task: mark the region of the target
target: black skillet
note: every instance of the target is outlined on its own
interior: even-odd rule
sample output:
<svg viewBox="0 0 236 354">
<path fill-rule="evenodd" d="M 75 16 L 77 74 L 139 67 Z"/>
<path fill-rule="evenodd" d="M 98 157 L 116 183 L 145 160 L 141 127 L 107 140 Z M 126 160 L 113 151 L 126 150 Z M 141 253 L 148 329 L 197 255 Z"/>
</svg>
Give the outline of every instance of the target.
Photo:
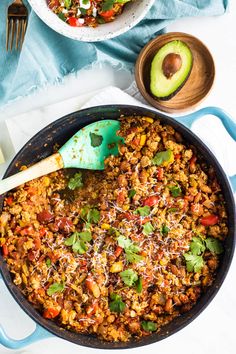
<svg viewBox="0 0 236 354">
<path fill-rule="evenodd" d="M 123 105 L 114 105 L 112 106 L 103 106 L 91 108 L 70 114 L 56 121 L 43 129 L 28 142 L 16 156 L 5 173 L 4 178 L 18 172 L 21 165 L 28 165 L 36 162 L 52 154 L 55 143 L 61 146 L 76 132 L 87 124 L 103 119 L 118 119 L 120 115 L 139 115 L 151 117 L 155 119 L 159 118 L 165 124 L 171 125 L 184 136 L 185 141 L 195 146 L 204 157 L 207 162 L 214 167 L 226 201 L 226 207 L 228 215 L 228 220 L 229 234 L 225 243 L 225 249 L 217 275 L 213 284 L 202 296 L 196 305 L 187 313 L 175 319 L 158 332 L 146 337 L 128 342 L 111 343 L 100 340 L 96 336 L 73 333 L 61 328 L 55 322 L 43 318 L 24 297 L 18 288 L 13 282 L 3 257 L 0 254 L 0 268 L 3 279 L 13 297 L 21 307 L 36 323 L 36 328 L 33 334 L 22 340 L 15 340 L 8 337 L 4 331 L 0 327 L 0 343 L 9 348 L 18 349 L 44 338 L 52 337 L 54 335 L 77 344 L 84 346 L 103 349 L 118 349 L 133 348 L 153 343 L 161 340 L 173 334 L 187 325 L 201 313 L 211 301 L 218 291 L 224 280 L 230 266 L 234 251 L 235 239 L 235 204 L 233 195 L 228 178 L 217 160 L 207 146 L 194 134 L 188 129 L 196 119 L 208 114 L 214 115 L 219 117 L 231 136 L 236 140 L 236 123 L 225 113 L 221 109 L 213 107 L 205 108 L 190 115 L 173 119 L 172 118 L 145 108 Z M 0 196 L 0 210 L 2 209 L 4 196 Z M 236 190 L 235 176 L 231 178 L 233 186 Z"/>
</svg>

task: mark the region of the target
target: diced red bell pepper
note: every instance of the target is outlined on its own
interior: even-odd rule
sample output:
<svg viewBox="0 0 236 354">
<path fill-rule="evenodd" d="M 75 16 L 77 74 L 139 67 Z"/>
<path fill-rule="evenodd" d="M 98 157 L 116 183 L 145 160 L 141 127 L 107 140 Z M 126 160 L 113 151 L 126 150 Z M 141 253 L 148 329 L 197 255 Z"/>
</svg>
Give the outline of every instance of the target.
<svg viewBox="0 0 236 354">
<path fill-rule="evenodd" d="M 7 245 L 3 244 L 5 245 L 2 245 L 2 250 L 3 256 L 7 256 L 9 252 L 8 249 Z"/>
<path fill-rule="evenodd" d="M 175 156 L 175 160 L 179 160 L 181 158 L 181 154 L 175 154 L 174 158 Z"/>
<path fill-rule="evenodd" d="M 68 17 L 68 21 L 69 25 L 73 27 L 77 27 L 78 23 L 78 19 L 75 17 Z"/>
<path fill-rule="evenodd" d="M 196 163 L 197 157 L 193 155 L 192 158 L 191 157 L 189 164 L 190 162 L 190 167 L 194 167 L 195 163 Z"/>
<path fill-rule="evenodd" d="M 157 204 L 159 200 L 159 196 L 152 196 L 148 197 L 148 198 L 144 200 L 143 205 L 145 206 L 149 206 L 149 207 L 153 206 Z"/>
<path fill-rule="evenodd" d="M 10 206 L 13 204 L 13 196 L 10 196 L 5 199 L 7 205 Z"/>
<path fill-rule="evenodd" d="M 219 217 L 217 215 L 211 214 L 211 215 L 204 217 L 203 216 L 200 220 L 200 223 L 204 226 L 211 226 L 217 224 L 219 220 Z"/>
<path fill-rule="evenodd" d="M 117 259 L 123 251 L 123 248 L 119 246 L 117 246 L 115 251 L 114 254 Z"/>
<path fill-rule="evenodd" d="M 46 233 L 47 230 L 43 227 L 39 230 L 39 233 L 40 237 L 43 237 Z"/>
<path fill-rule="evenodd" d="M 99 13 L 99 15 L 103 17 L 105 19 L 107 19 L 113 17 L 115 13 L 113 9 L 105 11 Z"/>
<path fill-rule="evenodd" d="M 43 317 L 47 319 L 52 319 L 58 316 L 60 312 L 60 310 L 53 308 L 50 308 L 46 309 L 43 313 Z"/>
</svg>

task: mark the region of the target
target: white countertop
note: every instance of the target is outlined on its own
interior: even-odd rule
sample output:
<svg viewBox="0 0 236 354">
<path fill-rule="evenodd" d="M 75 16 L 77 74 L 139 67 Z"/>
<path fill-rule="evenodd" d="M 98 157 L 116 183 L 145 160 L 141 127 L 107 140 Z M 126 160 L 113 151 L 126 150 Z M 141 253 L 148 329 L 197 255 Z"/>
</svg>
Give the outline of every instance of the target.
<svg viewBox="0 0 236 354">
<path fill-rule="evenodd" d="M 235 328 L 236 308 L 235 303 L 236 285 L 234 271 L 236 263 L 235 257 L 230 271 L 223 285 L 214 300 L 200 316 L 184 329 L 163 341 L 146 347 L 131 350 L 138 354 L 143 353 L 180 354 L 220 354 L 224 353 L 235 354 L 236 348 L 234 340 L 235 334 Z M 185 19 L 177 21 L 170 26 L 167 31 L 181 31 L 195 35 L 207 45 L 215 58 L 216 68 L 216 79 L 214 87 L 210 95 L 200 106 L 215 105 L 223 108 L 236 119 L 235 89 L 236 71 L 236 1 L 231 1 L 231 12 L 222 17 Z M 14 150 L 9 140 L 4 121 L 6 119 L 27 111 L 72 97 L 84 94 L 80 103 L 84 103 L 90 92 L 111 85 L 126 89 L 132 83 L 133 77 L 127 72 L 120 70 L 117 76 L 117 70 L 107 64 L 88 72 L 82 72 L 76 76 L 71 76 L 65 79 L 64 85 L 49 88 L 38 93 L 34 96 L 22 99 L 12 105 L 0 113 L 0 143 L 8 160 L 13 156 Z M 217 156 L 225 169 L 231 174 L 236 173 L 236 163 L 235 159 L 236 149 L 235 144 L 230 140 L 220 124 L 210 119 L 206 121 L 199 121 L 196 125 L 194 131 L 211 146 L 213 150 L 217 150 Z M 0 323 L 3 324 L 8 334 L 15 338 L 19 339 L 29 334 L 34 328 L 33 322 L 28 318 L 11 297 L 5 287 L 0 280 Z M 94 353 L 93 349 L 83 348 L 54 337 L 34 344 L 17 353 L 48 354 L 55 354 Z M 12 353 L 14 352 L 0 346 L 0 354 Z M 0 168 L 0 175 L 6 167 Z M 103 352 L 96 349 L 96 353 Z M 115 351 L 106 351 L 110 353 Z"/>
</svg>

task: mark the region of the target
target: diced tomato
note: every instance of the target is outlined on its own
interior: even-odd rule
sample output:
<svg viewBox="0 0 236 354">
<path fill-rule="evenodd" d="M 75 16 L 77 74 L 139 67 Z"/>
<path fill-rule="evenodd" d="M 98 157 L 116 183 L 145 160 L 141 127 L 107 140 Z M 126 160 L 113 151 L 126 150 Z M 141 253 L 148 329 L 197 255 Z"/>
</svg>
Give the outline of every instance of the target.
<svg viewBox="0 0 236 354">
<path fill-rule="evenodd" d="M 194 196 L 190 195 L 186 195 L 185 197 L 184 195 L 184 199 L 190 202 L 192 202 L 194 200 Z"/>
<path fill-rule="evenodd" d="M 189 162 L 190 166 L 190 167 L 194 167 L 197 159 L 197 157 L 193 155 Z"/>
<path fill-rule="evenodd" d="M 60 230 L 65 232 L 68 233 L 70 232 L 72 227 L 73 227 L 73 223 L 69 218 L 65 217 L 59 217 L 61 218 L 57 218 L 55 222 L 56 226 L 58 226 L 58 227 Z"/>
<path fill-rule="evenodd" d="M 53 308 L 50 308 L 46 309 L 43 313 L 43 317 L 47 319 L 52 319 L 58 316 L 60 312 L 60 310 Z"/>
<path fill-rule="evenodd" d="M 117 259 L 123 251 L 123 248 L 119 246 L 117 246 L 115 251 L 114 254 Z"/>
<path fill-rule="evenodd" d="M 96 313 L 99 308 L 98 303 L 97 299 L 96 301 L 95 299 L 91 305 L 87 307 L 86 311 L 88 316 L 90 316 Z"/>
<path fill-rule="evenodd" d="M 149 206 L 149 207 L 153 206 L 157 204 L 159 200 L 159 196 L 152 196 L 148 197 L 148 198 L 144 200 L 143 205 L 145 206 Z"/>
<path fill-rule="evenodd" d="M 99 13 L 99 15 L 106 19 L 113 17 L 115 13 L 113 9 L 105 11 Z"/>
<path fill-rule="evenodd" d="M 157 177 L 158 181 L 162 181 L 164 176 L 164 169 L 162 168 L 158 168 L 157 175 Z"/>
<path fill-rule="evenodd" d="M 51 252 L 50 252 L 48 253 L 47 254 L 47 255 L 54 264 L 60 257 L 55 253 Z"/>
<path fill-rule="evenodd" d="M 140 137 L 135 137 L 132 141 L 132 145 L 134 145 L 136 147 L 140 146 Z"/>
<path fill-rule="evenodd" d="M 70 26 L 77 27 L 78 25 L 78 19 L 75 17 L 68 17 L 68 22 Z"/>
<path fill-rule="evenodd" d="M 175 156 L 174 156 L 176 160 L 179 160 L 181 158 L 181 154 L 175 154 Z"/>
<path fill-rule="evenodd" d="M 46 230 L 43 226 L 39 231 L 40 237 L 42 237 L 46 234 Z"/>
<path fill-rule="evenodd" d="M 32 196 L 36 194 L 37 194 L 37 189 L 35 187 L 31 186 L 26 188 L 27 192 L 30 196 Z"/>
<path fill-rule="evenodd" d="M 38 250 L 41 248 L 41 241 L 39 237 L 36 237 L 34 241 L 35 249 Z"/>
<path fill-rule="evenodd" d="M 2 250 L 3 256 L 7 256 L 9 252 L 7 246 L 8 245 L 3 244 L 5 245 L 2 245 Z"/>
<path fill-rule="evenodd" d="M 37 257 L 38 255 L 38 251 L 30 250 L 29 252 L 28 250 L 27 256 L 30 261 L 34 261 Z"/>
<path fill-rule="evenodd" d="M 217 224 L 219 220 L 219 217 L 217 215 L 211 214 L 211 215 L 204 217 L 200 219 L 200 223 L 204 226 L 211 226 Z"/>
<path fill-rule="evenodd" d="M 127 219 L 128 221 L 135 220 L 136 220 L 138 216 L 130 213 L 128 212 L 123 213 L 121 215 L 121 219 Z"/>
<path fill-rule="evenodd" d="M 23 228 L 20 232 L 21 236 L 33 235 L 32 234 L 34 233 L 34 230 L 32 226 L 27 227 Z"/>
<path fill-rule="evenodd" d="M 13 204 L 13 196 L 10 196 L 5 199 L 7 205 L 10 206 Z"/>
<path fill-rule="evenodd" d="M 42 223 L 47 223 L 53 220 L 54 216 L 51 212 L 47 210 L 43 210 L 43 211 L 39 213 L 37 217 L 39 222 Z"/>
<path fill-rule="evenodd" d="M 152 219 L 149 217 L 145 217 L 144 219 L 140 219 L 140 224 L 143 225 L 150 221 Z"/>
</svg>

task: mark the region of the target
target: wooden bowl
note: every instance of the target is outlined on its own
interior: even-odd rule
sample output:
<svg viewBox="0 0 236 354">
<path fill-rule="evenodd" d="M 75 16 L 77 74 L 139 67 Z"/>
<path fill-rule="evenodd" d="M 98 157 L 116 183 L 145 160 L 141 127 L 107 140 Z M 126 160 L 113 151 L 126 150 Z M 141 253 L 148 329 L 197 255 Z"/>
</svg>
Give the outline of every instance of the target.
<svg viewBox="0 0 236 354">
<path fill-rule="evenodd" d="M 191 35 L 179 32 L 173 32 L 158 36 L 147 44 L 140 53 L 135 66 L 135 77 L 137 85 L 143 97 L 153 106 L 160 110 L 171 113 L 185 111 L 196 105 L 204 99 L 209 93 L 213 84 L 215 76 L 215 67 L 213 58 L 207 47 L 197 38 Z M 155 55 L 160 48 L 168 42 L 173 41 L 174 40 L 180 40 L 186 43 L 192 51 L 193 57 L 193 67 L 190 75 L 186 83 L 174 97 L 166 101 L 155 98 L 150 91 L 150 73 L 151 63 Z"/>
</svg>

